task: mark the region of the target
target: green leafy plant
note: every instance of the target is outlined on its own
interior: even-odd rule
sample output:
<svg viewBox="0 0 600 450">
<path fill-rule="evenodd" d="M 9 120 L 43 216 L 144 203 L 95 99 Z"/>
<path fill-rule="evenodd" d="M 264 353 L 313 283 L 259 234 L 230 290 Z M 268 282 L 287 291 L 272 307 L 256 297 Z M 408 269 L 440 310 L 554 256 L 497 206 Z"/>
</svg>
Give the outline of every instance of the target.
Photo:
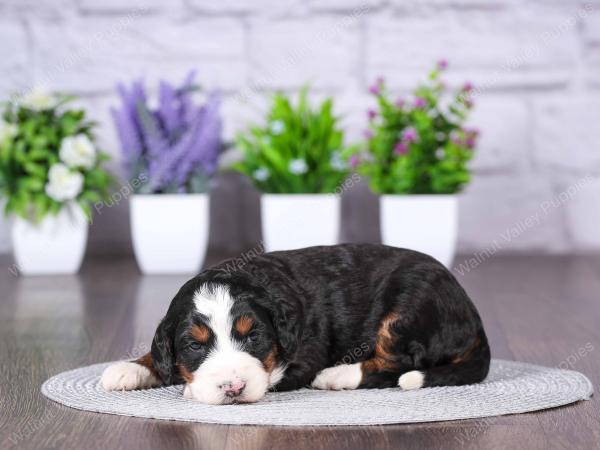
<svg viewBox="0 0 600 450">
<path fill-rule="evenodd" d="M 346 159 L 351 150 L 342 148 L 344 135 L 332 110 L 334 101 L 329 97 L 314 110 L 308 102 L 308 88 L 303 88 L 300 93 L 297 105 L 293 105 L 288 97 L 282 94 L 275 94 L 265 126 L 252 126 L 247 132 L 238 134 L 237 145 L 242 154 L 242 160 L 233 165 L 234 169 L 250 177 L 259 190 L 266 193 L 333 193 L 343 182 L 349 171 Z"/>
<path fill-rule="evenodd" d="M 385 86 L 384 80 L 380 78 L 369 90 L 377 98 L 378 110 L 368 110 L 369 127 L 365 132 L 366 143 L 361 149 L 350 157 L 349 162 L 360 173 L 370 178 L 371 187 L 374 192 L 382 194 L 450 194 L 458 192 L 470 179 L 468 163 L 472 157 L 479 131 L 463 126 L 473 105 L 471 97 L 472 86 L 469 82 L 452 95 L 449 101 L 445 102 L 445 85 L 441 79 L 441 72 L 447 68 L 446 61 L 440 61 L 435 69 L 430 73 L 428 81 L 420 85 L 414 92 L 410 103 L 403 99 L 391 100 Z"/>
<path fill-rule="evenodd" d="M 36 89 L 15 102 L 6 103 L 0 122 L 0 196 L 5 199 L 5 215 L 15 214 L 33 222 L 38 222 L 48 214 L 56 214 L 67 204 L 78 204 L 91 220 L 91 204 L 106 199 L 112 178 L 101 166 L 109 157 L 95 149 L 92 131 L 94 124 L 86 119 L 84 110 L 70 109 L 65 106 L 73 98 L 55 96 Z"/>
</svg>

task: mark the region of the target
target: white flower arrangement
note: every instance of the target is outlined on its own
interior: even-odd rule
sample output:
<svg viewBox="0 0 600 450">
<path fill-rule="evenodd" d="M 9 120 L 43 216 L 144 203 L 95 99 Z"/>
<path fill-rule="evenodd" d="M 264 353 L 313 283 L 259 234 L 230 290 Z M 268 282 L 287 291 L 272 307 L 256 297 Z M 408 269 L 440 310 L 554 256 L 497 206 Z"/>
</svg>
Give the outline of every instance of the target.
<svg viewBox="0 0 600 450">
<path fill-rule="evenodd" d="M 48 182 L 45 187 L 45 192 L 49 197 L 58 202 L 62 202 L 72 200 L 78 196 L 81 193 L 84 181 L 84 177 L 80 172 L 72 170 L 64 164 L 58 163 L 50 167 L 48 174 Z"/>
<path fill-rule="evenodd" d="M 14 102 L 8 103 L 2 113 L 5 122 L 0 121 L 0 197 L 6 198 L 5 211 L 7 215 L 16 215 L 33 222 L 40 222 L 47 214 L 56 214 L 65 206 L 76 204 L 91 219 L 91 205 L 107 198 L 112 178 L 101 165 L 109 157 L 95 148 L 93 141 L 93 124 L 85 119 L 85 111 L 63 107 L 71 98 L 53 95 L 37 87 Z"/>
<path fill-rule="evenodd" d="M 75 168 L 82 167 L 86 169 L 91 169 L 94 165 L 96 161 L 96 151 L 93 144 L 87 135 L 83 134 L 79 134 L 71 137 L 65 137 L 62 141 L 60 146 L 59 155 L 62 161 L 70 167 Z"/>
</svg>

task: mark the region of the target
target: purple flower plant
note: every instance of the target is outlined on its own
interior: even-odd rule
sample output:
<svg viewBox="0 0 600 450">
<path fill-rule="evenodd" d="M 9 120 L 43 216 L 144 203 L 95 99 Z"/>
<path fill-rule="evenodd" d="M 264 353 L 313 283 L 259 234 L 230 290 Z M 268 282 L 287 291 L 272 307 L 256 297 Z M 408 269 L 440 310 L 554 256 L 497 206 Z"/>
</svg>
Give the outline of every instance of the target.
<svg viewBox="0 0 600 450">
<path fill-rule="evenodd" d="M 414 127 L 411 127 L 404 129 L 402 133 L 402 141 L 405 143 L 411 143 L 416 141 L 418 136 L 416 129 Z"/>
<path fill-rule="evenodd" d="M 373 95 L 377 96 L 380 95 L 381 91 L 380 87 L 378 84 L 374 84 L 369 87 L 369 92 Z"/>
<path fill-rule="evenodd" d="M 141 174 L 145 175 L 146 182 L 137 190 L 142 193 L 187 192 L 195 192 L 206 189 L 206 182 L 216 172 L 219 154 L 222 148 L 221 133 L 222 125 L 219 113 L 220 100 L 217 92 L 212 92 L 204 105 L 196 105 L 191 97 L 196 89 L 193 83 L 195 72 L 191 71 L 180 87 L 175 87 L 164 81 L 159 83 L 158 107 L 152 110 L 148 104 L 145 88 L 141 80 L 135 81 L 128 87 L 120 83 L 117 88 L 122 105 L 118 108 L 112 108 L 111 112 L 122 147 L 124 168 L 130 180 L 141 179 Z"/>
<path fill-rule="evenodd" d="M 352 169 L 356 169 L 359 166 L 360 162 L 360 158 L 357 154 L 350 156 L 349 161 L 348 159 L 349 164 Z"/>
<path fill-rule="evenodd" d="M 377 112 L 373 109 L 369 109 L 367 112 L 367 113 L 369 120 L 374 120 L 377 116 Z"/>
<path fill-rule="evenodd" d="M 418 109 L 421 109 L 426 107 L 427 106 L 427 102 L 424 98 L 420 97 L 416 97 L 414 100 L 414 107 Z"/>
<path fill-rule="evenodd" d="M 394 148 L 394 152 L 399 155 L 403 155 L 408 153 L 408 147 L 406 143 L 401 141 L 397 143 Z"/>
</svg>

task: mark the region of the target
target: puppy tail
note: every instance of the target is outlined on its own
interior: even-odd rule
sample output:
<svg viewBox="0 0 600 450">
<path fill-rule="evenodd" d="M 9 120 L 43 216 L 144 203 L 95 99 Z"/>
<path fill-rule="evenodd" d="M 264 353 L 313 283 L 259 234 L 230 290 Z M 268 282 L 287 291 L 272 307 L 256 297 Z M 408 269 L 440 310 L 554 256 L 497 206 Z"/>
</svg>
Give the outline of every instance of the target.
<svg viewBox="0 0 600 450">
<path fill-rule="evenodd" d="M 449 364 L 433 367 L 423 371 L 414 370 L 401 375 L 398 380 L 398 385 L 404 390 L 417 389 L 423 387 L 448 386 L 458 386 L 472 384 L 483 381 L 488 374 L 491 356 L 487 338 L 482 330 L 471 346 L 461 355 L 454 358 Z"/>
</svg>

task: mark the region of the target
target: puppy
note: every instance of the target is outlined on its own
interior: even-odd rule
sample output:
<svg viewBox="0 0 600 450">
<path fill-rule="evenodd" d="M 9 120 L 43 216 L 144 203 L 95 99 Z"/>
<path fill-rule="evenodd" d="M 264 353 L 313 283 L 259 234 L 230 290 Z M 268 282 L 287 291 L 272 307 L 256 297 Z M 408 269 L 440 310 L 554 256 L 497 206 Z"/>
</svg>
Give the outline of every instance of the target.
<svg viewBox="0 0 600 450">
<path fill-rule="evenodd" d="M 227 261 L 203 272 L 186 283 L 173 299 L 166 315 L 158 326 L 150 352 L 136 361 L 118 363 L 108 367 L 102 375 L 101 384 L 107 390 L 130 390 L 185 383 L 184 397 L 209 404 L 223 404 L 257 402 L 270 390 L 285 391 L 310 386 L 329 390 L 400 387 L 405 390 L 436 386 L 456 386 L 480 382 L 487 376 L 490 360 L 490 350 L 480 317 L 472 302 L 452 274 L 433 258 L 414 251 L 370 244 L 346 244 L 269 253 L 257 256 L 238 269 Z"/>
</svg>

